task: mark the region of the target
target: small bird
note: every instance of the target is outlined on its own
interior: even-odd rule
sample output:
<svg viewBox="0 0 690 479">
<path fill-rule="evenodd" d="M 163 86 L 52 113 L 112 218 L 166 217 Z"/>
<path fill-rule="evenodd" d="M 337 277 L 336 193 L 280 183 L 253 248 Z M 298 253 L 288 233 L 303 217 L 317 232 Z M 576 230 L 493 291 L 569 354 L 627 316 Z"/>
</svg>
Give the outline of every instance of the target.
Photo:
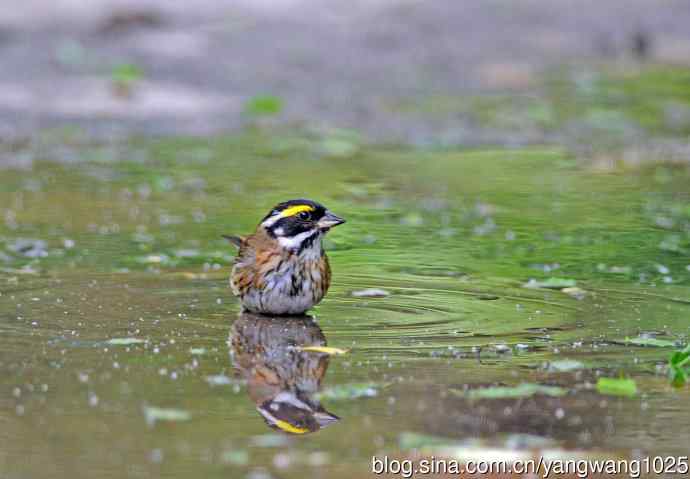
<svg viewBox="0 0 690 479">
<path fill-rule="evenodd" d="M 319 203 L 305 199 L 295 199 L 278 204 L 263 218 L 253 234 L 246 237 L 223 236 L 240 249 L 231 272 L 230 285 L 234 295 L 239 296 L 244 311 L 274 315 L 300 315 L 322 300 L 329 288 L 331 275 L 330 265 L 322 246 L 322 238 L 331 228 L 346 222 Z"/>
</svg>

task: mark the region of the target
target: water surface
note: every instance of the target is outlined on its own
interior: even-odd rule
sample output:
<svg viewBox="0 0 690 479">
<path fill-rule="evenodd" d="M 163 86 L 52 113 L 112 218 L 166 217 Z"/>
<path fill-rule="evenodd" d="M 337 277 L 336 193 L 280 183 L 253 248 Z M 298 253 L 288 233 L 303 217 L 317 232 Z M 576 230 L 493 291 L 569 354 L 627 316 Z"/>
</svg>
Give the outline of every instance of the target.
<svg viewBox="0 0 690 479">
<path fill-rule="evenodd" d="M 664 366 L 675 345 L 686 343 L 690 326 L 690 174 L 686 167 L 661 165 L 602 169 L 583 165 L 558 149 L 455 151 L 423 151 L 394 148 L 335 148 L 314 135 L 249 133 L 233 139 L 132 141 L 122 151 L 95 144 L 78 149 L 79 167 L 38 160 L 30 170 L 3 170 L 0 185 L 0 294 L 0 469 L 5 477 L 152 477 L 349 477 L 366 475 L 373 454 L 403 454 L 401 440 L 413 433 L 487 446 L 601 451 L 610 455 L 686 454 L 688 390 L 669 387 Z M 241 314 L 226 284 L 234 251 L 219 235 L 249 232 L 275 202 L 303 195 L 321 201 L 349 222 L 331 232 L 326 242 L 334 273 L 331 292 L 309 317 L 275 321 Z M 562 387 L 564 395 L 470 400 L 466 391 L 485 386 L 516 386 L 523 383 Z M 599 376 L 634 378 L 639 392 L 630 398 L 598 394 L 595 385 Z M 575 283 L 574 290 L 527 288 L 525 283 L 553 278 Z M 669 341 L 667 347 L 636 347 L 625 340 L 642 337 Z M 334 356 L 299 348 L 317 345 L 350 350 Z M 386 291 L 383 297 L 352 296 L 370 287 Z"/>
</svg>

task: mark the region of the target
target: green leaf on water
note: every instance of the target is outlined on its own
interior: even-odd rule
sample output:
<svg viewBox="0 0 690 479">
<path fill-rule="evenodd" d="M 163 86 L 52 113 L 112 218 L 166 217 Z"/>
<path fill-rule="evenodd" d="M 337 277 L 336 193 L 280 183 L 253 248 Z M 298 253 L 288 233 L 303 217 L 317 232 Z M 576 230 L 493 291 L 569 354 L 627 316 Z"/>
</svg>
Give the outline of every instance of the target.
<svg viewBox="0 0 690 479">
<path fill-rule="evenodd" d="M 561 290 L 565 288 L 572 288 L 576 286 L 576 282 L 574 279 L 560 278 L 556 277 L 552 277 L 545 280 L 530 279 L 527 283 L 523 284 L 523 287 L 537 289 L 552 289 Z"/>
<path fill-rule="evenodd" d="M 388 384 L 366 383 L 353 383 L 351 384 L 338 385 L 325 389 L 317 394 L 318 399 L 341 400 L 345 400 L 370 397 L 376 397 L 380 390 L 388 386 Z"/>
<path fill-rule="evenodd" d="M 114 83 L 125 86 L 129 86 L 138 81 L 142 78 L 144 74 L 142 69 L 136 65 L 132 64 L 121 64 L 114 67 L 111 72 L 111 78 Z"/>
<path fill-rule="evenodd" d="M 246 114 L 257 116 L 270 116 L 279 114 L 283 108 L 283 102 L 281 98 L 269 95 L 258 95 L 249 99 L 246 104 L 244 110 Z"/>
<path fill-rule="evenodd" d="M 688 380 L 690 376 L 690 344 L 683 349 L 683 350 L 674 352 L 669 359 L 669 378 L 673 386 L 677 387 L 681 387 L 688 383 Z"/>
<path fill-rule="evenodd" d="M 636 382 L 632 379 L 620 378 L 599 378 L 596 385 L 597 390 L 600 394 L 618 396 L 634 396 L 637 392 Z"/>
<path fill-rule="evenodd" d="M 470 399 L 501 399 L 530 397 L 537 394 L 551 396 L 562 396 L 567 394 L 568 390 L 557 386 L 548 386 L 532 383 L 522 383 L 517 386 L 511 387 L 499 386 L 465 390 L 452 389 L 451 391 L 458 396 Z"/>
<path fill-rule="evenodd" d="M 687 384 L 689 375 L 688 370 L 682 368 L 671 366 L 669 369 L 669 377 L 670 381 L 673 386 L 678 388 L 682 387 Z"/>
</svg>

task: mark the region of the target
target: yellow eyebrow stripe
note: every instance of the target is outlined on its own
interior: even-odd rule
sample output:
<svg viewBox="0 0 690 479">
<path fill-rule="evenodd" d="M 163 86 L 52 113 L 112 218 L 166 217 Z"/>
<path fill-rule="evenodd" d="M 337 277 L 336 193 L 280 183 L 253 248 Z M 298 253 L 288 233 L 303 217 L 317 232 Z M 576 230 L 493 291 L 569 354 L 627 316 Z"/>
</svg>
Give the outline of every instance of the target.
<svg viewBox="0 0 690 479">
<path fill-rule="evenodd" d="M 279 217 L 289 217 L 304 211 L 308 211 L 311 212 L 315 210 L 314 207 L 307 205 L 298 205 L 287 208 L 280 213 Z"/>
</svg>

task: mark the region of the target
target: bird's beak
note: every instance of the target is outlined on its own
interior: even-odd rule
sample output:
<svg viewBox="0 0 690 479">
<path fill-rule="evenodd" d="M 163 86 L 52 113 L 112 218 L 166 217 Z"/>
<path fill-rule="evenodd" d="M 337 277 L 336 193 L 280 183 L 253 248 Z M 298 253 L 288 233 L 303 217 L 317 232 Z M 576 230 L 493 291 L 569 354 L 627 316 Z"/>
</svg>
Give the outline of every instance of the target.
<svg viewBox="0 0 690 479">
<path fill-rule="evenodd" d="M 319 411 L 315 411 L 314 416 L 320 428 L 324 428 L 340 420 L 340 418 L 334 414 L 333 414 L 323 409 Z"/>
<path fill-rule="evenodd" d="M 345 223 L 344 219 L 337 216 L 330 211 L 326 211 L 326 213 L 317 223 L 318 227 L 323 230 L 327 230 L 335 226 Z"/>
</svg>

